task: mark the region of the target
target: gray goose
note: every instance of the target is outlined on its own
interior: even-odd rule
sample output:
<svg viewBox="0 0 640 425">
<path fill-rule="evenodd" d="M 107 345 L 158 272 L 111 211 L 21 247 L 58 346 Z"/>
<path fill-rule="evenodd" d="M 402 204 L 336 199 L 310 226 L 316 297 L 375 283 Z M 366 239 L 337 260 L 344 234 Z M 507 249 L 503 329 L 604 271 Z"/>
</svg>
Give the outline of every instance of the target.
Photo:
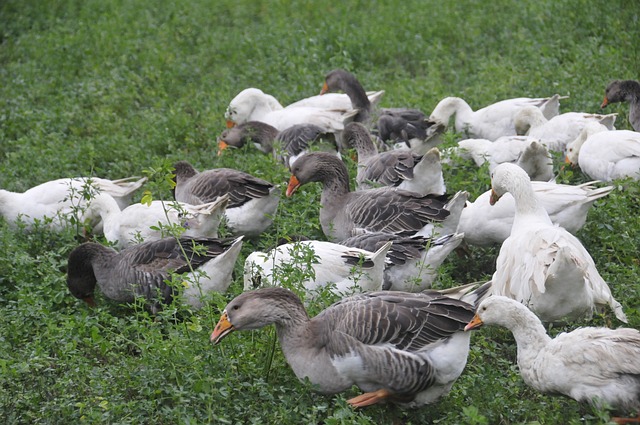
<svg viewBox="0 0 640 425">
<path fill-rule="evenodd" d="M 93 298 L 96 284 L 107 298 L 120 302 L 133 302 L 138 295 L 145 298 L 154 314 L 160 310 L 163 303 L 169 303 L 173 299 L 174 289 L 165 282 L 170 279 L 170 273 L 186 274 L 184 279 L 193 282 L 185 290 L 183 296 L 188 304 L 199 309 L 202 305 L 201 296 L 211 291 L 225 292 L 231 282 L 231 274 L 242 244 L 242 236 L 235 239 L 193 238 L 184 237 L 179 239 L 170 237 L 135 245 L 118 252 L 112 248 L 93 242 L 87 242 L 80 245 L 71 252 L 68 260 L 67 283 L 70 293 L 75 297 L 84 301 L 91 306 L 95 305 Z"/>
<path fill-rule="evenodd" d="M 437 269 L 454 249 L 458 247 L 464 238 L 464 234 L 458 233 L 442 236 L 438 238 L 429 238 L 420 236 L 406 237 L 380 232 L 373 232 L 353 236 L 339 243 L 340 244 L 373 252 L 377 251 L 387 243 L 393 242 L 386 256 L 387 262 L 384 271 L 382 289 L 396 291 L 417 292 L 430 288 L 437 274 Z"/>
<path fill-rule="evenodd" d="M 230 302 L 223 312 L 211 336 L 211 340 L 216 344 L 233 331 L 255 329 L 274 324 L 285 358 L 299 379 L 307 379 L 323 394 L 336 394 L 356 385 L 365 393 L 348 401 L 353 407 L 363 407 L 387 400 L 414 407 L 434 402 L 449 391 L 465 366 L 469 348 L 469 332 L 461 332 L 474 315 L 474 305 L 432 291 L 421 293 L 387 292 L 372 292 L 349 297 L 332 305 L 313 318 L 309 318 L 298 296 L 286 289 L 273 287 L 243 293 Z M 463 297 L 474 304 L 486 292 L 487 284 Z"/>
<path fill-rule="evenodd" d="M 608 85 L 605 91 L 605 96 L 600 108 L 605 108 L 609 103 L 624 102 L 629 102 L 630 104 L 629 120 L 632 127 L 636 132 L 640 132 L 640 82 L 633 80 L 615 80 Z"/>
<path fill-rule="evenodd" d="M 466 200 L 467 192 L 460 192 L 447 203 L 437 197 L 421 195 L 411 192 L 389 187 L 350 192 L 347 168 L 341 160 L 327 153 L 314 152 L 301 157 L 291 168 L 291 175 L 286 193 L 289 198 L 302 185 L 312 182 L 321 182 L 323 186 L 321 198 L 320 221 L 324 233 L 330 241 L 335 242 L 343 240 L 363 231 L 379 231 L 407 236 L 418 234 L 432 236 L 435 222 L 442 225 L 435 233 L 446 234 L 454 233 Z"/>
<path fill-rule="evenodd" d="M 407 150 L 396 150 L 379 153 L 366 127 L 360 123 L 354 122 L 347 125 L 343 133 L 343 138 L 347 144 L 356 148 L 358 156 L 358 170 L 356 178 L 356 183 L 359 190 L 382 186 L 390 186 L 424 195 L 443 195 L 446 191 L 440 160 L 440 151 L 435 147 L 425 155 L 419 155 Z"/>
<path fill-rule="evenodd" d="M 263 232 L 272 222 L 277 209 L 280 197 L 280 191 L 279 187 L 249 174 L 238 170 L 225 168 L 214 169 L 198 172 L 192 165 L 185 161 L 179 161 L 174 165 L 176 186 L 174 195 L 177 201 L 197 205 L 210 202 L 225 194 L 229 194 L 229 203 L 225 213 L 229 229 L 236 235 L 256 236 Z"/>
</svg>

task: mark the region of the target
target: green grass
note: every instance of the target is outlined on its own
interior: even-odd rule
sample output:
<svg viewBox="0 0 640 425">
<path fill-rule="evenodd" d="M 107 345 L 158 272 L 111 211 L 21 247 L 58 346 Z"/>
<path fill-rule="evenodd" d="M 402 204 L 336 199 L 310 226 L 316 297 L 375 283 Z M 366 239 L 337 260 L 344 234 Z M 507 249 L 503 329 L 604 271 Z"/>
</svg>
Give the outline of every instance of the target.
<svg viewBox="0 0 640 425">
<path fill-rule="evenodd" d="M 289 174 L 274 162 L 249 148 L 216 157 L 216 137 L 224 128 L 223 113 L 230 99 L 247 86 L 259 87 L 286 103 L 320 92 L 324 74 L 337 66 L 354 72 L 367 89 L 387 90 L 381 106 L 412 106 L 429 113 L 443 96 L 462 96 L 475 109 L 506 97 L 568 95 L 561 110 L 598 112 L 606 84 L 610 79 L 640 78 L 640 10 L 634 1 L 433 1 L 345 2 L 222 0 L 214 2 L 177 0 L 152 2 L 6 0 L 0 3 L 0 188 L 21 191 L 50 179 L 86 175 L 117 179 L 185 159 L 200 168 L 234 167 L 283 185 Z M 318 217 L 319 186 L 309 185 L 281 203 L 274 225 L 260 240 L 246 242 L 229 293 L 215 296 L 205 309 L 194 313 L 182 304 L 171 305 L 157 318 L 151 318 L 142 305 L 122 306 L 100 299 L 100 307 L 91 311 L 68 294 L 65 284 L 66 256 L 78 243 L 73 231 L 54 234 L 43 228 L 28 234 L 0 225 L 0 422 L 32 424 L 56 423 L 155 424 L 234 423 L 415 424 L 560 424 L 604 423 L 609 416 L 565 398 L 541 395 L 526 387 L 516 371 L 514 341 L 507 331 L 488 328 L 475 332 L 467 369 L 441 403 L 415 410 L 405 410 L 389 405 L 354 411 L 344 401 L 357 390 L 334 396 L 320 396 L 295 378 L 274 341 L 272 330 L 238 333 L 214 348 L 207 339 L 225 303 L 241 292 L 242 260 L 252 250 L 269 248 L 278 237 L 296 233 L 321 239 Z M 618 181 L 614 193 L 596 203 L 580 236 L 635 327 L 640 327 L 640 261 L 640 184 Z M 493 271 L 497 249 L 474 249 L 469 258 L 450 257 L 443 267 L 438 286 L 449 286 L 487 278 Z M 488 188 L 488 174 L 461 160 L 444 169 L 449 190 L 467 189 L 476 196 Z M 615 105 L 610 110 L 620 113 L 616 127 L 629 129 L 627 105 Z M 564 170 L 559 181 L 577 184 L 588 180 L 578 171 Z M 171 197 L 164 184 L 148 186 L 156 198 Z M 611 314 L 580 325 L 609 323 Z M 446 145 L 454 144 L 459 136 L 449 132 Z"/>
</svg>

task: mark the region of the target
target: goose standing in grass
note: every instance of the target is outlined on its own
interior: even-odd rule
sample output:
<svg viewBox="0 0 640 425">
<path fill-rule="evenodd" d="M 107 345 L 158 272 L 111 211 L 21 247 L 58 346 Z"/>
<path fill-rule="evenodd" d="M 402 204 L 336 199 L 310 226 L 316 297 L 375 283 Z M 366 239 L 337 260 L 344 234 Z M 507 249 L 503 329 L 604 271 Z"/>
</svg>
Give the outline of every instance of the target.
<svg viewBox="0 0 640 425">
<path fill-rule="evenodd" d="M 619 102 L 630 102 L 629 122 L 635 131 L 640 132 L 640 82 L 633 80 L 614 80 L 606 87 L 605 96 L 601 105 L 601 108 L 605 108 L 608 104 Z"/>
<path fill-rule="evenodd" d="M 81 244 L 70 253 L 68 261 L 67 283 L 70 293 L 75 297 L 84 301 L 91 306 L 95 305 L 93 298 L 96 284 L 107 298 L 120 302 L 133 302 L 138 295 L 145 298 L 153 313 L 157 313 L 163 304 L 170 303 L 175 293 L 175 289 L 166 283 L 171 279 L 170 273 L 183 274 L 183 284 L 186 288 L 182 295 L 188 304 L 196 308 L 202 307 L 202 297 L 211 291 L 225 292 L 231 282 L 231 275 L 242 245 L 242 236 L 235 239 L 179 238 L 169 237 L 162 239 L 135 245 L 118 252 L 111 248 L 92 242 Z"/>
<path fill-rule="evenodd" d="M 464 330 L 476 329 L 484 324 L 503 326 L 512 332 L 517 344 L 517 362 L 521 377 L 527 385 L 542 393 L 553 394 L 562 394 L 580 402 L 589 403 L 599 408 L 615 407 L 622 414 L 640 413 L 640 333 L 637 329 L 625 328 L 612 329 L 601 327 L 583 327 L 570 332 L 562 333 L 551 339 L 539 319 L 525 306 L 511 299 L 501 296 L 491 296 L 481 302 L 473 319 Z M 640 416 L 635 419 L 614 418 L 615 423 L 640 423 Z"/>
<path fill-rule="evenodd" d="M 76 217 L 81 224 L 88 220 L 93 225 L 98 225 L 99 215 L 88 207 L 91 198 L 102 192 L 109 194 L 114 198 L 119 208 L 123 208 L 130 205 L 133 193 L 137 190 L 146 182 L 147 178 L 128 178 L 117 180 L 111 180 L 94 177 L 79 177 L 59 179 L 46 182 L 31 188 L 22 193 L 0 190 L 0 213 L 9 224 L 15 227 L 18 221 L 24 223 L 27 230 L 31 229 L 36 221 L 45 222 L 53 230 L 62 230 L 68 225 L 71 218 Z"/>
<path fill-rule="evenodd" d="M 273 221 L 280 199 L 280 188 L 268 182 L 241 171 L 232 169 L 224 168 L 215 169 L 198 172 L 192 165 L 185 161 L 179 161 L 174 165 L 176 182 L 175 193 L 175 199 L 180 202 L 196 205 L 212 202 L 222 195 L 229 194 L 229 201 L 225 214 L 229 229 L 236 235 L 256 236 L 262 233 Z"/>
<path fill-rule="evenodd" d="M 216 344 L 235 330 L 257 329 L 274 324 L 284 356 L 298 378 L 302 380 L 307 377 L 316 390 L 325 394 L 336 394 L 357 385 L 365 393 L 347 401 L 354 407 L 363 407 L 387 400 L 413 407 L 435 402 L 448 392 L 465 367 L 469 348 L 469 333 L 462 331 L 465 325 L 473 316 L 474 304 L 486 291 L 486 285 L 462 297 L 462 301 L 433 291 L 423 293 L 373 292 L 349 297 L 332 305 L 313 318 L 309 318 L 300 299 L 292 292 L 283 288 L 266 288 L 243 293 L 230 302 L 223 312 L 211 336 L 211 340 Z"/>
<path fill-rule="evenodd" d="M 379 153 L 367 128 L 362 123 L 354 122 L 347 125 L 343 134 L 343 138 L 347 145 L 355 147 L 358 155 L 358 160 L 356 182 L 358 190 L 368 189 L 381 186 L 390 186 L 424 195 L 445 195 L 446 189 L 443 177 L 439 150 L 434 148 L 427 154 L 423 156 L 415 154 L 410 151 L 396 150 Z"/>
<path fill-rule="evenodd" d="M 181 236 L 189 237 L 212 238 L 218 238 L 218 228 L 229 200 L 229 195 L 224 195 L 212 202 L 200 205 L 193 205 L 182 203 L 177 201 L 167 202 L 156 200 L 147 205 L 141 203 L 133 204 L 121 211 L 113 197 L 105 193 L 100 193 L 92 201 L 89 208 L 94 209 L 101 217 L 103 224 L 103 232 L 106 239 L 119 249 L 127 247 L 137 242 L 156 240 L 160 239 L 167 234 L 167 229 L 161 228 L 173 225 L 181 226 L 184 230 Z"/>
<path fill-rule="evenodd" d="M 493 277 L 492 293 L 512 298 L 526 305 L 546 323 L 567 319 L 572 320 L 592 315 L 593 311 L 609 305 L 619 320 L 627 321 L 621 305 L 614 299 L 610 289 L 598 272 L 592 258 L 577 238 L 561 227 L 555 226 L 551 221 L 548 214 L 536 196 L 528 176 L 522 169 L 512 164 L 505 163 L 498 166 L 492 173 L 492 192 L 489 203 L 494 204 L 508 191 L 515 199 L 515 215 L 510 236 L 502 244 Z"/>
<path fill-rule="evenodd" d="M 357 292 L 382 290 L 384 268 L 386 255 L 391 245 L 390 241 L 373 251 L 368 251 L 323 241 L 301 241 L 281 245 L 268 252 L 255 251 L 247 257 L 244 267 L 244 291 L 251 290 L 260 287 L 284 284 L 292 276 L 295 280 L 291 285 L 302 285 L 311 298 L 330 284 L 330 291 L 343 296 L 350 295 Z"/>
<path fill-rule="evenodd" d="M 538 108 L 529 106 L 518 111 L 515 117 L 515 122 L 517 133 L 522 135 L 526 135 L 537 139 L 546 146 L 549 150 L 564 153 L 567 144 L 573 141 L 580 133 L 587 123 L 592 122 L 599 123 L 605 126 L 610 130 L 615 130 L 614 126 L 617 114 L 602 115 L 579 112 L 569 112 L 557 115 L 548 120 Z"/>
<path fill-rule="evenodd" d="M 537 198 L 546 211 L 553 224 L 561 227 L 574 234 L 583 227 L 586 221 L 588 212 L 595 201 L 611 193 L 613 186 L 595 187 L 595 181 L 575 186 L 545 182 L 532 181 L 531 184 Z M 503 243 L 509 236 L 512 229 L 516 208 L 513 196 L 509 193 L 504 194 L 496 204 L 490 206 L 491 189 L 482 194 L 473 202 L 467 202 L 466 206 L 462 212 L 457 232 L 464 233 L 464 238 L 467 243 L 480 246 L 485 246 Z"/>
<path fill-rule="evenodd" d="M 367 251 L 376 251 L 389 242 L 393 243 L 386 256 L 386 263 L 384 271 L 384 281 L 382 289 L 395 291 L 416 292 L 430 288 L 437 275 L 437 269 L 452 251 L 459 246 L 465 236 L 460 233 L 445 235 L 436 239 L 417 236 L 405 237 L 379 232 L 357 235 L 340 242 L 343 245 L 363 249 Z"/>
<path fill-rule="evenodd" d="M 541 109 L 545 117 L 550 118 L 558 114 L 560 95 L 555 95 L 550 98 L 516 98 L 499 101 L 474 112 L 466 101 L 458 97 L 448 97 L 440 101 L 430 115 L 429 120 L 435 123 L 447 126 L 451 117 L 455 115 L 455 131 L 461 133 L 466 133 L 467 137 L 494 140 L 504 136 L 517 135 L 514 120 L 516 113 L 524 107 L 533 106 Z"/>
<path fill-rule="evenodd" d="M 576 139 L 567 146 L 566 162 L 579 166 L 582 171 L 591 178 L 606 181 L 610 181 L 621 178 L 630 177 L 636 180 L 640 180 L 640 132 L 621 130 L 607 131 L 606 127 L 596 123 L 587 125 Z"/>
<path fill-rule="evenodd" d="M 291 168 L 291 175 L 286 193 L 288 197 L 292 196 L 299 187 L 310 182 L 321 182 L 323 186 L 321 197 L 320 222 L 324 233 L 330 241 L 336 242 L 346 239 L 361 231 L 379 231 L 409 236 L 419 233 L 424 236 L 430 236 L 434 233 L 441 234 L 455 233 L 461 213 L 468 194 L 461 191 L 447 203 L 439 199 L 393 188 L 382 188 L 351 192 L 349 185 L 349 177 L 347 169 L 343 162 L 334 156 L 326 153 L 314 152 L 301 157 Z"/>
</svg>

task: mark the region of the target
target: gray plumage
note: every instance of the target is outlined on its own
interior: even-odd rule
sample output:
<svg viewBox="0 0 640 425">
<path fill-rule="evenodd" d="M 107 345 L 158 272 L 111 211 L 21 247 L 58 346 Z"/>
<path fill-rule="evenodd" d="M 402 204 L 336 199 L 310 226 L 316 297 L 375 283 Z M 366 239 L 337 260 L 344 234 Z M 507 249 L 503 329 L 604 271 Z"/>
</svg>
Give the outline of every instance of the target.
<svg viewBox="0 0 640 425">
<path fill-rule="evenodd" d="M 629 122 L 635 131 L 640 132 L 640 82 L 633 80 L 615 80 L 608 85 L 605 91 L 605 96 L 601 108 L 606 107 L 609 103 L 624 102 L 630 102 Z"/>
<path fill-rule="evenodd" d="M 367 123 L 370 117 L 372 106 L 367 94 L 361 84 L 353 74 L 345 70 L 340 69 L 336 69 L 326 74 L 322 93 L 342 91 L 349 96 L 353 108 L 359 111 L 352 120 L 355 122 Z"/>
</svg>

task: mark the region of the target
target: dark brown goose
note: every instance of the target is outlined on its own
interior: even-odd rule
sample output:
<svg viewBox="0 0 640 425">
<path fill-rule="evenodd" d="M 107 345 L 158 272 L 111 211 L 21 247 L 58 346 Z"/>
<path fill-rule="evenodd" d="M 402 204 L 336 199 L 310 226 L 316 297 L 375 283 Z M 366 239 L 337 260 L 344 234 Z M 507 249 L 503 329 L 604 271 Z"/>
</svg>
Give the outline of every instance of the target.
<svg viewBox="0 0 640 425">
<path fill-rule="evenodd" d="M 228 226 L 233 233 L 251 236 L 256 236 L 263 232 L 272 222 L 279 203 L 280 195 L 279 187 L 249 174 L 238 170 L 225 168 L 214 169 L 198 172 L 192 165 L 185 161 L 179 161 L 174 165 L 176 182 L 175 193 L 175 200 L 196 205 L 211 202 L 225 194 L 229 194 L 229 203 L 225 212 Z"/>
<path fill-rule="evenodd" d="M 461 331 L 474 315 L 474 303 L 484 295 L 488 286 L 484 285 L 474 292 L 462 297 L 472 304 L 432 291 L 422 293 L 374 292 L 353 296 L 342 300 L 310 319 L 299 298 L 289 290 L 281 288 L 268 288 L 243 293 L 228 304 L 211 336 L 211 340 L 216 344 L 234 330 L 258 329 L 274 323 L 282 350 L 289 364 L 299 379 L 307 378 L 321 393 L 332 394 L 347 390 L 355 384 L 365 393 L 348 401 L 355 407 L 362 407 L 388 400 L 415 407 L 434 402 L 449 391 L 465 366 L 469 348 L 469 333 Z"/>
<path fill-rule="evenodd" d="M 636 132 L 640 132 L 640 82 L 633 80 L 615 80 L 608 85 L 605 91 L 605 96 L 600 108 L 605 108 L 609 103 L 624 102 L 629 102 L 630 104 L 629 120 L 631 125 Z"/>
<path fill-rule="evenodd" d="M 446 234 L 454 233 L 463 207 L 466 200 L 466 192 L 460 192 L 447 204 L 439 198 L 422 195 L 394 188 L 381 188 L 350 192 L 348 172 L 343 162 L 330 154 L 313 152 L 300 158 L 291 168 L 292 172 L 286 194 L 289 198 L 302 185 L 312 182 L 321 182 L 323 186 L 321 198 L 320 220 L 323 231 L 329 240 L 336 242 L 343 240 L 362 231 L 378 231 L 409 236 L 419 233 L 431 237 L 433 233 Z M 439 223 L 443 226 L 434 230 L 434 223 Z"/>
<path fill-rule="evenodd" d="M 72 295 L 83 300 L 90 305 L 94 305 L 93 296 L 96 284 L 107 298 L 121 302 L 133 302 L 136 296 L 142 296 L 147 300 L 154 314 L 161 308 L 162 303 L 169 303 L 174 295 L 174 289 L 165 283 L 170 277 L 170 272 L 181 274 L 185 273 L 185 281 L 196 282 L 189 285 L 184 292 L 185 302 L 197 308 L 202 307 L 201 296 L 211 291 L 225 292 L 231 282 L 231 274 L 242 244 L 242 237 L 234 239 L 184 238 L 177 239 L 170 237 L 133 246 L 118 252 L 113 249 L 94 242 L 87 242 L 77 247 L 70 253 L 68 261 L 67 286 Z"/>
</svg>

